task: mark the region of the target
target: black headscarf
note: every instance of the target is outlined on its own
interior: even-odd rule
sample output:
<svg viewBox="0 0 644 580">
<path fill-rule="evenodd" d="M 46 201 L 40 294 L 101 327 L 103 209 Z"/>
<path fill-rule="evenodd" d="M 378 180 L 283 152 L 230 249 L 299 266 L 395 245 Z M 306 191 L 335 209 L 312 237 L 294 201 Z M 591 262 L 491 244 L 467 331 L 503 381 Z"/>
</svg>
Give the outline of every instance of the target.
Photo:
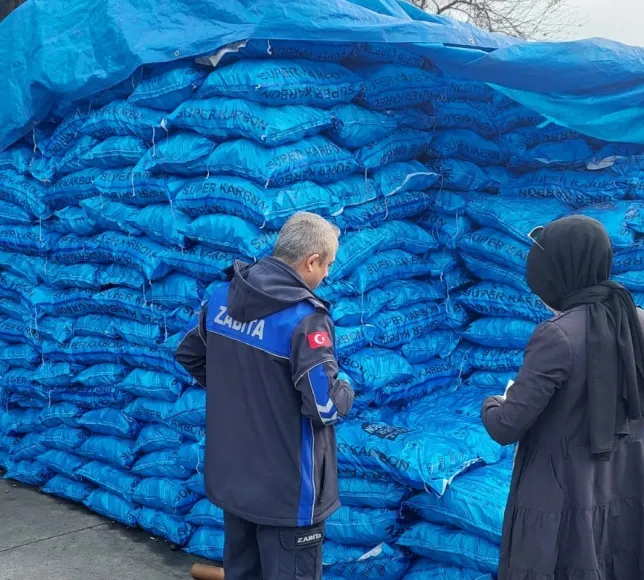
<svg viewBox="0 0 644 580">
<path fill-rule="evenodd" d="M 603 226 L 595 220 L 581 216 L 571 216 L 551 223 L 533 236 L 534 243 L 529 253 L 527 263 L 527 282 L 532 291 L 554 310 L 563 312 L 579 306 L 588 306 L 589 314 L 587 325 L 587 361 L 588 405 L 591 452 L 596 459 L 607 460 L 612 454 L 615 438 L 629 434 L 628 419 L 635 420 L 644 417 L 644 338 L 636 307 L 630 292 L 620 285 L 610 280 L 613 258 L 610 240 Z"/>
</svg>

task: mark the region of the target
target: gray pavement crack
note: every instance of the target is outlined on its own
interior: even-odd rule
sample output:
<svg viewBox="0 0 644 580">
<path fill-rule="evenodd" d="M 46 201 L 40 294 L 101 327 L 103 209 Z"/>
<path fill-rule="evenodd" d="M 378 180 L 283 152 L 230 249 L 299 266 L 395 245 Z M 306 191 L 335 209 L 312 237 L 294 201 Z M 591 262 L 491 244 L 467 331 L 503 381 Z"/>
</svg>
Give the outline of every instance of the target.
<svg viewBox="0 0 644 580">
<path fill-rule="evenodd" d="M 14 546 L 8 548 L 0 549 L 0 554 L 32 545 L 50 540 L 64 537 L 73 534 L 97 528 L 108 525 L 107 523 L 101 523 L 95 525 L 89 526 L 75 530 L 73 530 L 63 533 L 35 540 Z"/>
</svg>

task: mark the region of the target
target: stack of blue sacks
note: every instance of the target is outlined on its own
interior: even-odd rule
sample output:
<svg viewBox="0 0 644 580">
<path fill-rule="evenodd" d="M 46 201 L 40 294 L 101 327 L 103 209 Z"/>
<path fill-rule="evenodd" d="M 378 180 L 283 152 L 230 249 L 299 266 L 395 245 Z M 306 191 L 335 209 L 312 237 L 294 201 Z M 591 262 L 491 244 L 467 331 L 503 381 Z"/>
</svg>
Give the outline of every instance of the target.
<svg viewBox="0 0 644 580">
<path fill-rule="evenodd" d="M 223 514 L 204 497 L 205 392 L 172 360 L 175 347 L 234 259 L 256 260 L 270 252 L 280 226 L 296 211 L 313 211 L 336 223 L 342 232 L 340 251 L 330 276 L 318 293 L 332 303 L 338 359 L 358 394 L 352 415 L 338 429 L 341 508 L 328 522 L 324 558 L 328 578 L 456 580 L 493 577 L 498 563 L 503 511 L 509 487 L 513 454 L 490 440 L 480 424 L 479 407 L 485 396 L 501 393 L 521 364 L 523 350 L 536 326 L 550 314 L 525 285 L 525 264 L 532 228 L 577 211 L 603 220 L 617 248 L 616 277 L 644 299 L 644 254 L 638 242 L 644 230 L 641 148 L 600 143 L 553 124 L 482 85 L 448 78 L 423 58 L 399 48 L 362 44 L 324 44 L 252 41 L 213 69 L 187 61 L 144 68 L 120 85 L 82 102 L 60 103 L 32 133 L 0 155 L 0 463 L 8 478 L 40 487 L 43 492 L 70 499 L 125 525 L 138 526 L 194 554 L 221 561 L 223 546 Z"/>
</svg>

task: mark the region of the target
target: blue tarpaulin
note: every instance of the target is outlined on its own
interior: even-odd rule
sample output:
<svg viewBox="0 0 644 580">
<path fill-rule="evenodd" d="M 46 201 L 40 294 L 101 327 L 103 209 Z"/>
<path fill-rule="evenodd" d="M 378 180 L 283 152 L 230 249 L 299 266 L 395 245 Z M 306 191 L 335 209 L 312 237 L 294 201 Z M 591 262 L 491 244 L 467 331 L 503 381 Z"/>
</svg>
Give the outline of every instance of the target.
<svg viewBox="0 0 644 580">
<path fill-rule="evenodd" d="M 6 148 L 46 116 L 58 100 L 78 100 L 123 81 L 141 65 L 213 53 L 225 44 L 248 39 L 263 39 L 397 43 L 426 56 L 448 73 L 463 79 L 486 82 L 548 118 L 593 137 L 609 141 L 644 144 L 644 50 L 604 40 L 592 40 L 568 43 L 524 43 L 502 35 L 493 35 L 454 20 L 425 13 L 401 0 L 248 0 L 75 0 L 29 0 L 0 24 L 0 56 L 5 72 L 0 79 L 3 105 L 0 109 L 0 149 Z"/>
</svg>

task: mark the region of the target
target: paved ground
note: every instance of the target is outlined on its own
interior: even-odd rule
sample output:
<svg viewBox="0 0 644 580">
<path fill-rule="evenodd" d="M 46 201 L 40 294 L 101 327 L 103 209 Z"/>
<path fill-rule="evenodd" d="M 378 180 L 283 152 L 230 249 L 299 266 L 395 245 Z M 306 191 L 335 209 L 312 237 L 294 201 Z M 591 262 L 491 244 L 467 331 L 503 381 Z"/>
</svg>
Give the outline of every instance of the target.
<svg viewBox="0 0 644 580">
<path fill-rule="evenodd" d="M 141 530 L 131 530 L 93 514 L 81 506 L 42 494 L 36 489 L 0 480 L 0 580 L 189 580 L 191 566 L 197 559 L 179 551 L 172 551 L 167 543 L 152 540 L 149 534 Z"/>
</svg>

